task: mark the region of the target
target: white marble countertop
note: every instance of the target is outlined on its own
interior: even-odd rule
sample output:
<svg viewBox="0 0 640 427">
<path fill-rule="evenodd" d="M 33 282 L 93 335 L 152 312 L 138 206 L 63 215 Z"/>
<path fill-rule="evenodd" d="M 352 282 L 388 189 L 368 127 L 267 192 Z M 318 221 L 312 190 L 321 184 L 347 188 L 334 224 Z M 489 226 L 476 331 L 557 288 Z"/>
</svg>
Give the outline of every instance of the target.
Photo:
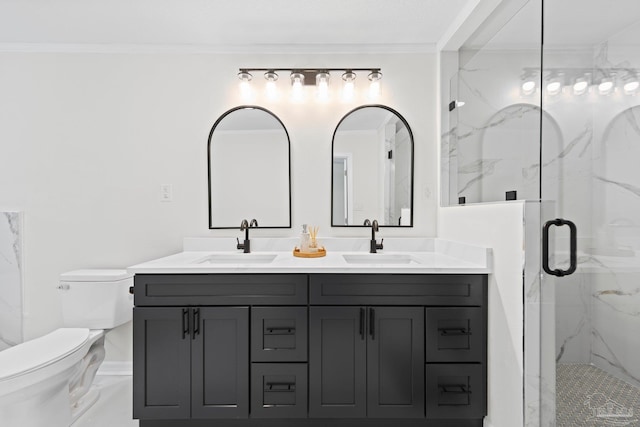
<svg viewBox="0 0 640 427">
<path fill-rule="evenodd" d="M 369 239 L 341 238 L 330 238 L 322 239 L 321 244 L 326 248 L 327 256 L 318 258 L 299 258 L 293 256 L 293 250 L 298 240 L 286 238 L 259 238 L 251 239 L 251 253 L 247 255 L 235 249 L 236 241 L 232 238 L 186 238 L 184 244 L 184 251 L 176 254 L 132 266 L 127 269 L 130 273 L 141 274 L 192 274 L 215 273 L 382 273 L 405 274 L 484 274 L 491 273 L 492 260 L 491 249 L 438 239 L 424 238 L 390 238 L 384 240 L 384 249 L 375 254 L 368 254 Z M 353 262 L 346 262 L 350 256 Z"/>
</svg>

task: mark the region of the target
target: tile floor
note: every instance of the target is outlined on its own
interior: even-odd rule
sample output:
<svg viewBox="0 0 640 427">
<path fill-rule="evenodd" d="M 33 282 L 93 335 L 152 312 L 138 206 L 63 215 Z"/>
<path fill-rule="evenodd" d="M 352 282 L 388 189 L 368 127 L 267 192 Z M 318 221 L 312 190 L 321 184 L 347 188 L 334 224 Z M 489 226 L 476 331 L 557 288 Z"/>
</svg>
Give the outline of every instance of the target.
<svg viewBox="0 0 640 427">
<path fill-rule="evenodd" d="M 97 402 L 82 415 L 78 419 L 71 427 L 138 427 L 138 421 L 132 419 L 132 376 L 108 376 L 98 375 L 95 379 L 94 383 L 100 387 L 101 395 Z"/>
<path fill-rule="evenodd" d="M 558 364 L 557 369 L 557 376 L 556 380 L 557 390 L 557 404 L 556 423 L 557 427 L 584 427 L 588 426 L 599 427 L 640 427 L 640 389 L 625 382 L 592 365 L 580 364 Z"/>
</svg>

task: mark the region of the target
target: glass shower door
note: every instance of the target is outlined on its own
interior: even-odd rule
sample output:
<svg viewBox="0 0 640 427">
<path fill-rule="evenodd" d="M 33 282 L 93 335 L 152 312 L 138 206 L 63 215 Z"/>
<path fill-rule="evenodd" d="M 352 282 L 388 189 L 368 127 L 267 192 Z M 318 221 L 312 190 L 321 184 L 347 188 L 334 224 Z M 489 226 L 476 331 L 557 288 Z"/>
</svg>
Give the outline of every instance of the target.
<svg viewBox="0 0 640 427">
<path fill-rule="evenodd" d="M 548 236 L 549 251 L 542 259 L 550 264 L 542 278 L 542 301 L 553 301 L 551 330 L 542 327 L 541 359 L 555 363 L 555 372 L 546 374 L 542 382 L 554 387 L 548 391 L 553 407 L 543 408 L 541 425 L 574 426 L 640 426 L 640 96 L 638 79 L 640 72 L 640 2 L 636 0 L 569 0 L 557 1 L 545 0 L 544 5 L 544 23 L 542 85 L 542 109 L 547 120 L 542 120 L 542 157 L 541 180 L 542 216 Z M 560 141 L 545 138 L 545 127 L 558 126 Z M 561 222 L 547 222 L 558 218 L 575 224 L 575 234 Z M 562 273 L 573 268 L 577 267 L 573 274 Z M 575 251 L 570 250 L 575 237 Z"/>
</svg>

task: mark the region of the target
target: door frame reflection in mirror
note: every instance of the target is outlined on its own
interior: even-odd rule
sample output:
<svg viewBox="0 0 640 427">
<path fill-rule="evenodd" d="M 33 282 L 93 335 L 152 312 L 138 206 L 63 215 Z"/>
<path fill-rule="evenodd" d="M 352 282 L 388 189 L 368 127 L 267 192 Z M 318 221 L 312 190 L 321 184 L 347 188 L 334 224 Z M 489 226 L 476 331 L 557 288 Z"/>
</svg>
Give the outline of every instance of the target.
<svg viewBox="0 0 640 427">
<path fill-rule="evenodd" d="M 386 110 L 389 113 L 394 115 L 400 120 L 407 130 L 409 138 L 410 148 L 410 165 L 411 169 L 410 174 L 410 193 L 409 197 L 410 207 L 410 218 L 409 225 L 391 224 L 382 224 L 381 218 L 370 218 L 371 220 L 377 219 L 379 223 L 379 227 L 392 228 L 402 228 L 413 227 L 414 223 L 414 183 L 415 169 L 414 148 L 415 144 L 412 130 L 405 118 L 399 112 L 392 108 L 385 105 L 377 104 L 367 104 L 356 107 L 344 115 L 338 123 L 334 131 L 332 140 L 331 161 L 331 227 L 369 227 L 362 224 L 336 224 L 334 220 L 334 176 L 334 154 L 344 157 L 345 153 L 340 152 L 334 153 L 337 133 L 342 123 L 352 114 L 360 110 L 368 108 L 378 108 Z M 353 217 L 353 182 L 347 183 L 350 188 L 349 198 L 352 206 L 347 206 L 347 210 Z"/>
<path fill-rule="evenodd" d="M 286 136 L 287 142 L 287 157 L 288 169 L 287 173 L 288 183 L 288 225 L 278 225 L 260 224 L 260 218 L 257 218 L 259 226 L 251 228 L 277 229 L 282 228 L 291 228 L 292 224 L 291 220 L 292 216 L 291 176 L 291 140 L 287 129 L 279 118 L 272 112 L 263 107 L 252 105 L 242 105 L 230 109 L 221 115 L 214 123 L 209 133 L 207 145 L 207 162 L 208 184 L 208 211 L 209 229 L 239 229 L 243 219 L 252 220 L 254 216 L 250 218 L 238 218 L 238 226 L 214 226 L 212 215 L 212 183 L 211 144 L 213 135 L 215 130 L 224 119 L 231 114 L 240 110 L 260 110 L 272 116 L 282 127 Z M 240 163 L 237 167 L 242 168 L 244 164 Z"/>
</svg>

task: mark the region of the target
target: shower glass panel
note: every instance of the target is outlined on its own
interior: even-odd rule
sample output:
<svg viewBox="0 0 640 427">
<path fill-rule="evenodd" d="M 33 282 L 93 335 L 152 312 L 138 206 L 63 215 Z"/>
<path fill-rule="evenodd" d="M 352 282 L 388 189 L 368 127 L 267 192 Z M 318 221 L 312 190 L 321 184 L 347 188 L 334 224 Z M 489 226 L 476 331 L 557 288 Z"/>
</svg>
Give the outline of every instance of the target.
<svg viewBox="0 0 640 427">
<path fill-rule="evenodd" d="M 541 0 L 511 0 L 501 4 L 492 15 L 473 35 L 458 52 L 458 72 L 450 82 L 450 93 L 453 97 L 449 106 L 449 133 L 442 151 L 448 158 L 443 163 L 448 170 L 448 204 L 488 202 L 518 199 L 538 199 L 540 192 L 540 126 Z"/>
<path fill-rule="evenodd" d="M 545 0 L 544 5 L 544 26 L 542 88 L 542 142 L 541 199 L 552 202 L 543 220 L 565 217 L 577 226 L 577 272 L 563 277 L 543 276 L 542 300 L 555 301 L 554 322 L 549 328 L 542 327 L 542 343 L 552 341 L 550 346 L 541 345 L 540 361 L 550 360 L 556 364 L 554 371 L 543 372 L 542 383 L 548 386 L 543 392 L 552 404 L 541 412 L 540 425 L 574 426 L 640 425 L 640 122 L 640 0 Z M 553 263 L 562 269 L 568 264 L 568 237 L 564 227 L 552 227 L 551 240 Z"/>
</svg>

